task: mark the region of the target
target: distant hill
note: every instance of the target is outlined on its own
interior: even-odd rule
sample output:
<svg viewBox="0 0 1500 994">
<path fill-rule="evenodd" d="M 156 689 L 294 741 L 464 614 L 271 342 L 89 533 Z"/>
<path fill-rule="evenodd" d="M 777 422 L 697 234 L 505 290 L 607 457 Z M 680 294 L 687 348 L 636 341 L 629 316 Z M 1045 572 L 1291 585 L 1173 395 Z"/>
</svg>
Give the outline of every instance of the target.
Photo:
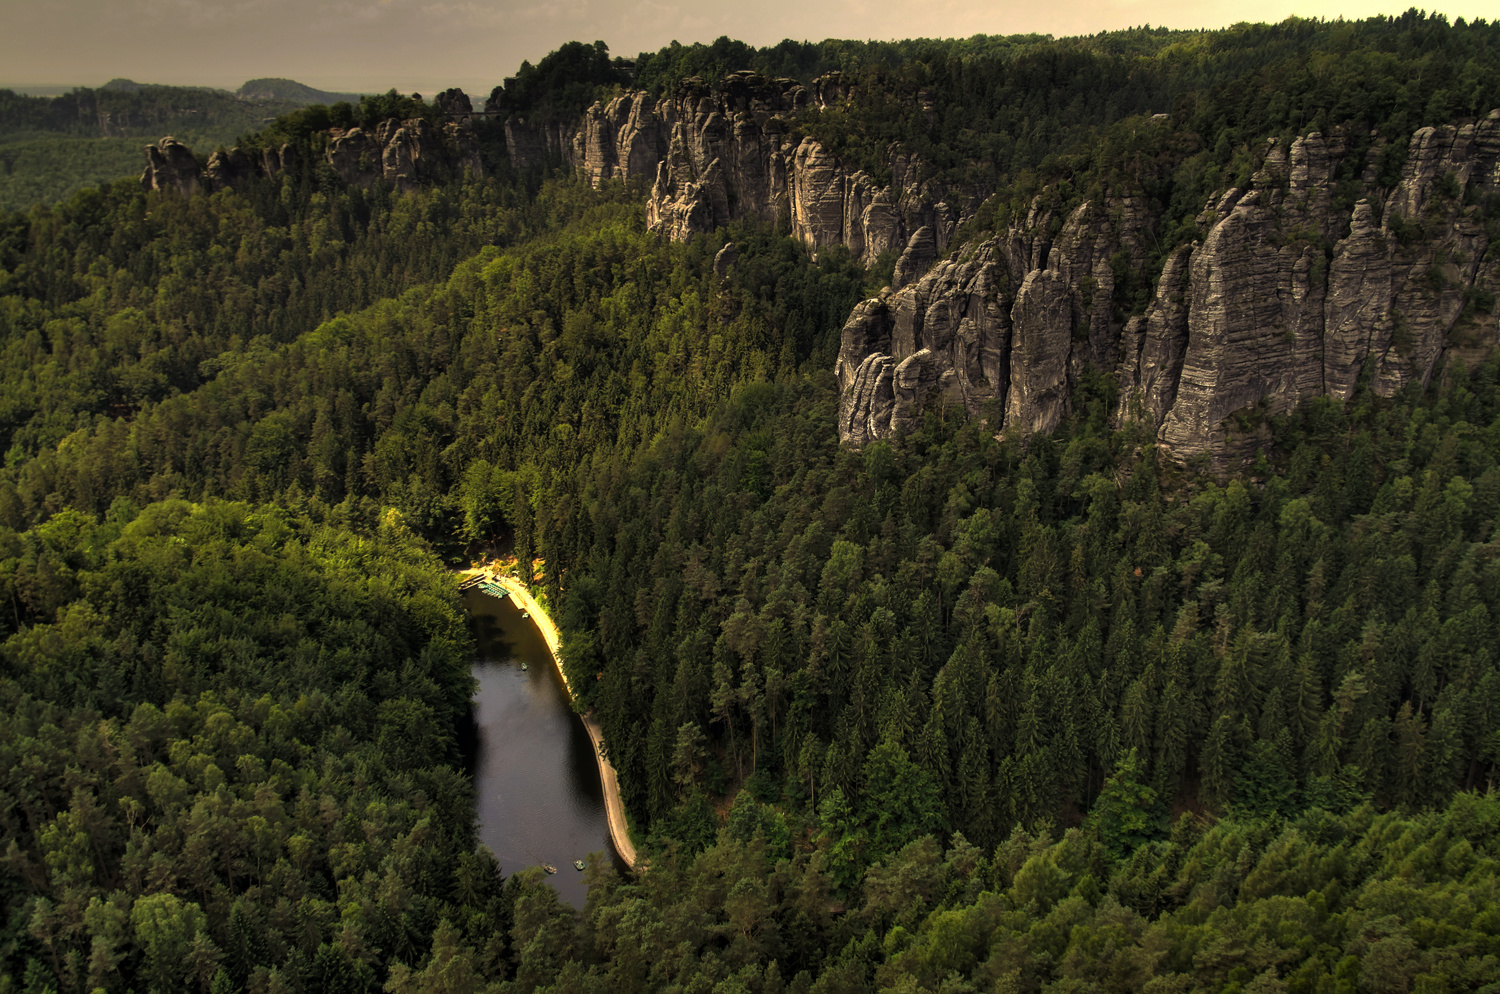
<svg viewBox="0 0 1500 994">
<path fill-rule="evenodd" d="M 269 119 L 307 105 L 305 100 L 246 100 L 225 89 L 144 84 L 117 78 L 98 88 L 77 88 L 52 97 L 29 96 L 0 88 L 0 210 L 18 210 L 69 196 L 79 188 L 139 174 L 144 162 L 142 146 L 171 133 L 202 156 L 264 126 Z"/>
<path fill-rule="evenodd" d="M 23 210 L 34 204 L 57 201 L 86 186 L 98 186 L 119 178 L 138 175 L 144 163 L 142 146 L 171 134 L 202 156 L 264 126 L 279 116 L 313 104 L 334 104 L 344 100 L 358 105 L 359 94 L 325 92 L 288 79 L 266 78 L 250 80 L 236 91 L 207 87 L 166 86 L 116 78 L 96 88 L 77 87 L 40 97 L 0 87 L 0 210 Z"/>
<path fill-rule="evenodd" d="M 72 85 L 21 84 L 17 85 L 0 85 L 0 89 L 7 89 L 19 95 L 38 97 L 53 97 L 68 93 L 77 88 Z"/>
<path fill-rule="evenodd" d="M 333 104 L 339 102 L 358 103 L 360 94 L 323 91 L 289 79 L 281 78 L 260 78 L 247 81 L 236 92 L 236 96 L 243 100 L 271 100 L 297 103 L 306 105 L 317 104 Z"/>
<path fill-rule="evenodd" d="M 259 127 L 269 118 L 306 105 L 306 100 L 245 100 L 224 89 L 143 84 L 118 78 L 97 89 L 81 88 L 50 98 L 27 96 L 0 89 L 0 142 L 41 137 L 139 137 L 153 139 L 179 131 L 195 132 L 216 141 L 232 141 L 236 136 Z"/>
</svg>

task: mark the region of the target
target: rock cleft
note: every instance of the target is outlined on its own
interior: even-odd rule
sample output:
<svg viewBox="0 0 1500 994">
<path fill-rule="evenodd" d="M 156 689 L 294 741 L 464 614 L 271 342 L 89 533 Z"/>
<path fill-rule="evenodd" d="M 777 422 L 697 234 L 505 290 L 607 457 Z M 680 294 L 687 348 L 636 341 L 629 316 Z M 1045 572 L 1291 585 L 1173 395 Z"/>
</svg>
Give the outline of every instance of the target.
<svg viewBox="0 0 1500 994">
<path fill-rule="evenodd" d="M 1486 207 L 1500 191 L 1500 110 L 1473 124 L 1423 129 L 1413 134 L 1397 185 L 1383 189 L 1368 161 L 1388 144 L 1374 139 L 1352 171 L 1364 185 L 1354 202 L 1333 199 L 1353 146 L 1342 134 L 1309 133 L 1289 143 L 1272 141 L 1249 186 L 1216 193 L 1197 218 L 1204 237 L 1173 249 L 1156 266 L 1149 295 L 1119 281 L 1147 268 L 1156 222 L 1140 197 L 1121 195 L 1079 205 L 1064 217 L 1040 197 L 1004 230 L 925 270 L 933 250 L 915 230 L 897 265 L 892 291 L 858 306 L 843 330 L 839 357 L 840 437 L 855 446 L 897 432 L 914 421 L 919 392 L 950 396 L 976 414 L 999 411 L 993 427 L 1022 434 L 1051 431 L 1068 415 L 1073 389 L 1091 371 L 1113 374 L 1119 389 L 1114 421 L 1139 423 L 1180 461 L 1203 457 L 1221 467 L 1249 457 L 1265 437 L 1264 421 L 1317 397 L 1350 398 L 1362 380 L 1380 397 L 1432 381 L 1450 357 L 1473 363 L 1500 347 L 1495 316 L 1472 304 L 1500 296 L 1500 267 L 1486 233 Z M 816 173 L 814 203 L 834 217 L 838 183 L 833 172 Z M 890 402 L 879 372 L 891 366 Z"/>
</svg>

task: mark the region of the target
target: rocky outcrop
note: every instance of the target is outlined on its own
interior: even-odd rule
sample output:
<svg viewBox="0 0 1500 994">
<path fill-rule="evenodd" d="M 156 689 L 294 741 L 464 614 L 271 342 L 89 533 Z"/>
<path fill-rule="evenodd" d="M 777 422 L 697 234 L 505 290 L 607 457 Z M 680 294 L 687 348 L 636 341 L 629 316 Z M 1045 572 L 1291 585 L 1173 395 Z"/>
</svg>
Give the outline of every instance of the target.
<svg viewBox="0 0 1500 994">
<path fill-rule="evenodd" d="M 936 393 L 952 387 L 955 376 L 938 355 L 927 349 L 922 349 L 897 364 L 891 372 L 892 409 L 890 422 L 893 432 L 904 432 L 914 427 L 927 400 Z"/>
<path fill-rule="evenodd" d="M 857 444 L 891 434 L 914 421 L 925 401 L 938 394 L 978 415 L 988 402 L 1002 397 L 1010 376 L 1009 342 L 1012 316 L 1003 301 L 1006 276 L 992 243 L 987 243 L 973 258 L 941 262 L 923 279 L 902 291 L 864 302 L 856 308 L 842 332 L 836 373 L 841 386 L 840 437 Z"/>
<path fill-rule="evenodd" d="M 914 233 L 896 262 L 891 286 L 893 290 L 899 290 L 921 276 L 937 261 L 939 255 L 933 229 L 929 226 L 923 226 Z"/>
<path fill-rule="evenodd" d="M 1390 324 L 1389 306 L 1393 276 L 1388 258 L 1389 246 L 1381 232 L 1371 201 L 1363 198 L 1354 208 L 1348 236 L 1340 241 L 1330 266 L 1324 330 L 1323 371 L 1325 392 L 1342 401 L 1351 395 L 1366 359 L 1372 354 L 1372 343 L 1390 338 L 1388 331 L 1376 332 L 1379 327 Z"/>
<path fill-rule="evenodd" d="M 1145 420 L 1154 425 L 1160 424 L 1174 404 L 1188 338 L 1188 262 L 1194 247 L 1184 245 L 1168 257 L 1147 317 L 1131 317 L 1123 328 L 1121 361 L 1119 367 L 1120 405 L 1116 420 Z"/>
<path fill-rule="evenodd" d="M 141 178 L 142 187 L 147 190 L 161 190 L 170 189 L 189 197 L 202 187 L 202 171 L 191 149 L 171 136 L 166 136 L 159 143 L 146 146 L 147 166 Z"/>
<path fill-rule="evenodd" d="M 947 395 L 1001 429 L 1023 434 L 1051 430 L 1067 415 L 1072 388 L 1089 369 L 1115 374 L 1120 390 L 1116 420 L 1141 422 L 1180 460 L 1205 455 L 1221 465 L 1246 456 L 1253 426 L 1315 397 L 1349 398 L 1363 375 L 1379 396 L 1431 380 L 1448 356 L 1477 359 L 1499 346 L 1494 315 L 1466 304 L 1500 293 L 1500 264 L 1485 235 L 1485 200 L 1500 192 L 1500 115 L 1499 110 L 1473 125 L 1422 130 L 1413 136 L 1399 184 L 1382 190 L 1373 168 L 1362 168 L 1364 189 L 1352 206 L 1337 206 L 1332 196 L 1351 144 L 1339 135 L 1308 134 L 1287 146 L 1271 141 L 1249 188 L 1227 190 L 1208 204 L 1197 221 L 1205 237 L 1168 253 L 1156 274 L 1144 272 L 1155 223 L 1143 203 L 1130 196 L 1083 204 L 1061 220 L 1040 200 L 1023 220 L 912 281 L 908 273 L 930 250 L 915 234 L 898 264 L 894 289 L 857 307 L 843 330 L 838 364 L 840 437 L 854 445 L 888 435 L 913 422 L 921 393 Z M 1126 316 L 1131 288 L 1115 285 L 1153 277 L 1156 286 L 1142 314 Z"/>
<path fill-rule="evenodd" d="M 261 174 L 268 176 L 276 175 L 282 172 L 293 172 L 301 166 L 302 158 L 297 147 L 291 144 L 283 144 L 279 149 L 268 147 L 262 151 Z"/>
<path fill-rule="evenodd" d="M 435 127 L 424 119 L 387 120 L 371 131 L 359 128 L 330 131 L 325 156 L 329 165 L 347 183 L 368 187 L 380 179 L 406 191 L 431 181 L 484 174 L 478 140 L 456 97 L 450 97 L 448 103 L 458 117 Z M 204 167 L 199 166 L 191 150 L 170 136 L 146 149 L 148 164 L 140 182 L 147 189 L 173 189 L 185 195 L 234 187 L 259 177 L 272 176 L 303 168 L 302 154 L 297 146 L 286 144 L 249 154 L 237 147 L 213 153 Z"/>
<path fill-rule="evenodd" d="M 1112 364 L 1120 339 L 1113 321 L 1113 258 L 1123 250 L 1128 258 L 1143 257 L 1149 218 L 1137 201 L 1121 197 L 1099 207 L 1083 204 L 1064 221 L 1040 205 L 998 237 L 935 265 L 917 280 L 909 277 L 938 252 L 919 229 L 898 261 L 894 290 L 858 306 L 843 330 L 837 369 L 841 391 L 840 436 L 854 445 L 891 434 L 914 420 L 924 399 L 937 395 L 991 421 L 993 426 L 1026 434 L 1053 429 L 1067 413 L 1069 390 L 1082 369 L 1102 355 Z M 860 396 L 860 391 L 882 391 L 883 382 L 863 373 L 867 359 L 889 360 L 893 373 L 916 356 L 923 372 L 917 389 L 903 391 L 893 378 L 888 410 L 877 395 Z"/>
<path fill-rule="evenodd" d="M 216 151 L 209 158 L 204 171 L 211 185 L 216 188 L 231 187 L 253 178 L 257 173 L 256 164 L 240 148 L 236 147 L 227 151 Z"/>
<path fill-rule="evenodd" d="M 911 280 L 943 250 L 966 213 L 944 202 L 954 191 L 922 179 L 922 164 L 898 148 L 890 150 L 891 183 L 883 185 L 864 172 L 850 169 L 814 138 L 793 136 L 792 121 L 807 106 L 829 106 L 849 97 L 837 73 L 814 81 L 809 87 L 744 70 L 711 86 L 696 77 L 684 80 L 672 97 L 657 101 L 644 92 L 628 93 L 591 107 L 569 138 L 555 126 L 537 127 L 513 120 L 505 124 L 509 156 L 520 167 L 564 161 L 595 185 L 614 179 L 645 179 L 652 183 L 647 209 L 648 227 L 679 241 L 747 217 L 783 226 L 814 251 L 839 243 L 867 263 L 907 247 L 918 230 L 928 227 L 934 251 L 910 256 L 904 275 Z M 956 199 L 972 208 L 981 198 L 969 190 Z"/>
<path fill-rule="evenodd" d="M 381 173 L 383 166 L 382 149 L 373 136 L 357 127 L 333 135 L 326 153 L 328 163 L 345 183 L 367 187 L 374 183 Z"/>
<path fill-rule="evenodd" d="M 921 273 L 948 243 L 964 216 L 941 201 L 948 191 L 936 185 L 917 181 L 920 163 L 892 149 L 892 184 L 882 187 L 865 171 L 850 172 L 816 139 L 806 138 L 791 153 L 790 194 L 791 234 L 815 250 L 834 244 L 845 245 L 853 255 L 870 265 L 888 252 L 904 252 L 916 242 L 916 252 L 908 256 L 903 278 L 907 282 Z M 924 251 L 927 238 L 917 239 L 917 232 L 928 229 L 933 251 Z M 970 209 L 979 202 L 977 197 L 969 197 Z"/>
<path fill-rule="evenodd" d="M 389 119 L 381 123 L 372 134 L 358 128 L 334 134 L 327 153 L 328 162 L 346 183 L 368 186 L 381 178 L 402 190 L 413 190 L 423 182 L 462 175 L 483 176 L 483 169 L 474 132 L 466 121 L 449 121 L 438 130 L 423 118 L 401 120 Z"/>
<path fill-rule="evenodd" d="M 571 126 L 562 122 L 547 122 L 534 124 L 523 119 L 512 118 L 505 121 L 503 128 L 509 161 L 515 168 L 523 170 L 568 163 L 574 132 Z"/>
<path fill-rule="evenodd" d="M 715 256 L 713 263 L 713 269 L 716 276 L 724 278 L 739 260 L 739 249 L 732 241 L 724 245 Z"/>
<path fill-rule="evenodd" d="M 784 225 L 792 212 L 789 140 L 786 135 L 788 118 L 807 103 L 806 90 L 789 80 L 771 80 L 753 73 L 738 73 L 714 89 L 695 78 L 686 80 L 672 99 L 662 101 L 655 115 L 655 138 L 650 146 L 661 151 L 654 161 L 645 156 L 631 162 L 625 176 L 648 175 L 654 182 L 647 208 L 648 226 L 680 240 L 747 217 Z"/>
<path fill-rule="evenodd" d="M 421 166 L 436 156 L 436 142 L 430 125 L 424 120 L 409 121 L 397 126 L 396 121 L 390 120 L 383 123 L 377 133 L 377 138 L 382 147 L 380 163 L 382 174 L 401 190 L 416 189 Z"/>
<path fill-rule="evenodd" d="M 1056 269 L 1038 269 L 1029 274 L 1016 296 L 1012 312 L 1013 331 L 1010 353 L 1010 387 L 1006 394 L 1005 424 L 1025 434 L 1050 431 L 1062 420 L 1067 400 L 1069 360 L 1072 346 L 1073 317 L 1070 285 Z"/>
<path fill-rule="evenodd" d="M 169 136 L 156 145 L 147 146 L 148 166 L 140 181 L 147 190 L 172 189 L 184 195 L 190 195 L 201 190 L 208 192 L 239 186 L 260 176 L 271 176 L 298 169 L 301 161 L 296 147 L 289 144 L 248 153 L 237 147 L 212 153 L 204 166 L 200 168 L 190 149 Z"/>
<path fill-rule="evenodd" d="M 409 190 L 417 188 L 424 179 L 444 177 L 457 173 L 466 173 L 476 176 L 484 175 L 473 130 L 466 123 L 448 122 L 439 130 L 433 128 L 425 119 L 414 119 L 401 122 L 386 120 L 377 130 L 375 140 L 380 149 L 380 176 L 400 189 Z"/>
<path fill-rule="evenodd" d="M 438 94 L 434 101 L 434 105 L 445 118 L 450 121 L 470 121 L 474 113 L 471 99 L 466 92 L 459 88 L 450 88 Z"/>
<path fill-rule="evenodd" d="M 637 92 L 615 98 L 606 105 L 596 103 L 589 109 L 571 143 L 573 161 L 595 188 L 608 179 L 653 176 L 665 150 L 662 122 L 655 112 L 655 102 L 647 93 Z"/>
<path fill-rule="evenodd" d="M 279 147 L 268 147 L 252 154 L 237 147 L 213 152 L 201 168 L 191 149 L 168 135 L 158 143 L 146 147 L 147 167 L 141 178 L 142 187 L 148 190 L 171 189 L 187 197 L 201 190 L 206 192 L 235 187 L 260 176 L 273 175 L 297 168 L 300 161 L 296 147 L 285 144 Z"/>
<path fill-rule="evenodd" d="M 1467 186 L 1477 200 L 1499 188 L 1495 169 L 1500 160 L 1500 113 L 1475 126 L 1424 130 L 1413 136 L 1400 183 L 1389 192 L 1370 185 L 1351 211 L 1333 209 L 1333 178 L 1347 150 L 1340 137 L 1312 134 L 1295 141 L 1284 156 L 1274 144 L 1251 190 L 1226 194 L 1209 219 L 1213 226 L 1190 262 L 1186 349 L 1173 403 L 1159 420 L 1159 439 L 1181 457 L 1227 453 L 1233 428 L 1225 423 L 1230 413 L 1282 414 L 1314 396 L 1349 397 L 1365 368 L 1377 395 L 1390 396 L 1409 383 L 1429 383 L 1449 345 L 1469 290 L 1500 287 L 1500 274 L 1481 265 L 1487 251 L 1477 204 L 1463 205 Z"/>
<path fill-rule="evenodd" d="M 840 405 L 841 435 L 857 445 L 891 434 L 894 399 L 891 380 L 893 361 L 889 355 L 881 353 L 869 356 L 854 369 L 845 396 Z"/>
</svg>

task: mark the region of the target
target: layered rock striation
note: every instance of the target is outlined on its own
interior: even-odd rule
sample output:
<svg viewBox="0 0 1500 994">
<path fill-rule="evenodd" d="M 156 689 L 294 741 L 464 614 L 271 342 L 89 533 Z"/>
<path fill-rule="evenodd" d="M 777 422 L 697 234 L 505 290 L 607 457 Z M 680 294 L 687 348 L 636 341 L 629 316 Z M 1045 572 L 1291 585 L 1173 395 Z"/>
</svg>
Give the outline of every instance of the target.
<svg viewBox="0 0 1500 994">
<path fill-rule="evenodd" d="M 1348 398 L 1363 375 L 1381 397 L 1432 379 L 1449 356 L 1475 361 L 1500 345 L 1492 303 L 1500 289 L 1500 262 L 1485 233 L 1485 208 L 1500 191 L 1500 110 L 1472 125 L 1424 129 L 1412 136 L 1399 183 L 1383 189 L 1369 168 L 1353 208 L 1333 203 L 1334 181 L 1352 144 L 1339 135 L 1308 134 L 1287 147 L 1273 142 L 1250 187 L 1223 192 L 1197 218 L 1205 237 L 1166 254 L 1145 313 L 1126 318 L 1117 304 L 1117 274 L 1144 268 L 1156 220 L 1131 197 L 1081 205 L 1062 220 L 1041 205 L 999 234 L 855 309 L 843 330 L 836 370 L 840 385 L 840 438 L 857 445 L 901 431 L 934 398 L 961 404 L 999 429 L 1025 434 L 1053 429 L 1067 413 L 1072 388 L 1087 369 L 1116 375 L 1121 390 L 1116 420 L 1141 422 L 1178 458 L 1231 462 L 1246 455 L 1247 425 L 1316 397 Z M 914 236 L 910 253 L 929 251 Z"/>
<path fill-rule="evenodd" d="M 1128 259 L 1143 259 L 1151 218 L 1134 199 L 1124 198 L 1099 207 L 1084 203 L 1064 219 L 1039 206 L 1001 235 L 936 264 L 922 277 L 858 306 L 843 329 L 836 371 L 841 389 L 840 438 L 858 445 L 888 435 L 913 422 L 924 404 L 937 397 L 1025 433 L 1052 430 L 1066 414 L 1069 389 L 1085 366 L 1096 365 L 1113 354 L 1117 341 L 1113 328 L 1114 257 L 1123 251 Z M 874 370 L 892 368 L 892 387 L 888 404 Z M 895 370 L 906 368 L 903 390 L 896 390 Z M 919 232 L 907 252 L 924 252 Z M 898 282 L 905 267 L 897 262 Z"/>
</svg>

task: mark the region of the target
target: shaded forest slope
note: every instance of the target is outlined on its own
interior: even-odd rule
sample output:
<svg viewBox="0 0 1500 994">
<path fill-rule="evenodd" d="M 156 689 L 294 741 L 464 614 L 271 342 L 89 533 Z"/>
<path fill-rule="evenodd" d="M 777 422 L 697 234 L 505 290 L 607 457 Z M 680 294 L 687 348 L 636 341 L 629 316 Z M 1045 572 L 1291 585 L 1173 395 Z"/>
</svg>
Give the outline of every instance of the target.
<svg viewBox="0 0 1500 994">
<path fill-rule="evenodd" d="M 1342 153 L 1328 186 L 1299 187 L 1292 138 L 1360 134 L 1312 104 L 1198 124 L 1209 91 L 1178 92 L 1163 124 L 1098 108 L 1123 142 L 1084 159 L 1070 131 L 995 182 L 950 244 L 917 261 L 794 236 L 789 219 L 741 215 L 683 241 L 661 237 L 645 185 L 515 166 L 504 151 L 506 122 L 575 121 L 611 84 L 525 90 L 560 64 L 543 61 L 500 118 L 469 121 L 485 170 L 344 177 L 327 153 L 355 128 L 389 146 L 455 112 L 395 95 L 289 115 L 239 145 L 276 161 L 190 195 L 123 182 L 0 221 L 0 697 L 0 822 L 4 827 L 0 991 L 169 990 L 923 990 L 1466 989 L 1489 981 L 1497 954 L 1494 778 L 1500 771 L 1500 360 L 1454 341 L 1436 376 L 1351 375 L 1344 393 L 1229 414 L 1226 430 L 1254 438 L 1242 467 L 1217 475 L 1171 458 L 1117 365 L 1068 361 L 1051 431 L 1004 433 L 940 390 L 859 450 L 840 442 L 838 363 L 848 319 L 953 269 L 1005 259 L 958 246 L 1003 240 L 1025 213 L 1051 247 L 1021 274 L 1035 289 L 1111 191 L 1142 197 L 1156 226 L 1138 256 L 1110 249 L 1111 323 L 1168 327 L 1173 258 L 1187 279 L 1242 207 L 1297 213 L 1299 197 L 1382 210 L 1374 275 L 1434 253 L 1426 291 L 1400 270 L 1412 300 L 1453 300 L 1452 273 L 1490 264 L 1482 175 L 1404 187 L 1435 228 L 1411 231 L 1390 207 L 1419 148 Z M 478 854 L 458 747 L 471 688 L 462 618 L 441 561 L 509 542 L 558 611 L 565 667 L 599 718 L 650 873 L 622 881 L 599 865 L 583 916 L 563 907 L 542 880 Z M 860 79 L 937 80 L 922 52 L 995 50 L 995 78 L 1073 50 L 1103 66 L 1229 51 L 1224 100 L 1321 39 L 1353 38 L 1349 66 L 1386 66 L 1348 105 L 1384 137 L 1469 115 L 1433 52 L 1489 65 L 1492 29 L 1412 16 L 1345 27 L 1296 23 L 1221 33 L 746 50 L 753 59 L 843 58 L 840 99 L 882 136 L 884 103 Z M 1349 256 L 1311 228 L 1260 261 L 1294 276 Z M 818 110 L 802 133 L 887 184 Z M 926 151 L 923 182 L 991 182 Z M 1210 230 L 1196 228 L 1208 191 L 1248 190 Z M 728 45 L 662 54 L 676 70 L 745 52 Z M 635 66 L 644 93 L 667 100 L 653 55 Z M 577 45 L 563 56 L 614 73 L 606 51 Z M 1475 295 L 1459 309 L 1485 329 L 1494 305 Z"/>
</svg>

